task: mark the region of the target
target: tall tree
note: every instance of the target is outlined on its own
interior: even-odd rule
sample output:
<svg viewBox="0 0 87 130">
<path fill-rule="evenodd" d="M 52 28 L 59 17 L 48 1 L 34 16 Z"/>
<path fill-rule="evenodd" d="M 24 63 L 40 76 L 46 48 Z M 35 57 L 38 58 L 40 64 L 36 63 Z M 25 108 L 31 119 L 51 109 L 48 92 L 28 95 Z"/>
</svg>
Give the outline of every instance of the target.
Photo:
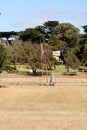
<svg viewBox="0 0 87 130">
<path fill-rule="evenodd" d="M 54 64 L 53 60 L 52 51 L 50 46 L 46 44 L 43 45 L 44 51 L 43 49 L 43 54 L 41 57 L 41 49 L 39 44 L 34 44 L 27 42 L 24 44 L 25 55 L 27 63 L 31 66 L 31 68 L 35 74 L 37 69 L 42 69 L 42 68 L 46 69 L 50 68 L 54 65 L 53 62 Z"/>
<path fill-rule="evenodd" d="M 80 53 L 79 51 L 78 56 L 81 62 L 81 64 L 83 67 L 84 70 L 84 66 L 87 65 L 87 25 L 81 27 L 84 29 L 84 34 L 80 34 L 80 45 L 79 43 L 80 47 Z"/>
<path fill-rule="evenodd" d="M 54 28 L 59 25 L 59 22 L 57 21 L 48 21 L 43 24 L 45 29 L 45 41 L 49 43 L 51 43 L 51 40 L 53 40 L 54 33 L 54 31 L 55 33 Z"/>
<path fill-rule="evenodd" d="M 59 22 L 57 21 L 48 21 L 44 23 L 45 28 L 50 31 L 50 34 L 52 32 L 57 25 L 59 25 Z"/>
<path fill-rule="evenodd" d="M 4 70 L 6 66 L 6 60 L 7 56 L 6 58 L 6 53 L 4 48 L 3 45 L 0 45 L 0 71 Z"/>
<path fill-rule="evenodd" d="M 78 63 L 79 66 L 78 58 L 76 57 L 76 53 L 79 49 L 79 44 L 78 46 L 79 42 L 79 30 L 73 25 L 69 23 L 61 23 L 63 24 L 59 24 L 58 27 L 57 25 L 55 29 L 58 40 L 59 41 L 58 48 L 62 53 L 62 59 L 64 62 L 69 73 L 69 69 L 70 67 L 73 68 L 74 64 L 77 64 Z M 72 61 L 69 59 L 71 58 L 74 62 L 70 62 Z M 70 56 L 70 58 L 68 57 Z M 72 65 L 73 63 L 73 66 Z M 78 67 L 77 65 L 76 66 Z"/>
<path fill-rule="evenodd" d="M 19 32 L 19 36 L 21 40 L 22 39 L 24 41 L 31 41 L 33 43 L 39 43 L 43 42 L 43 36 L 44 38 L 42 27 L 39 26 L 35 28 L 29 28 L 24 31 Z"/>
</svg>

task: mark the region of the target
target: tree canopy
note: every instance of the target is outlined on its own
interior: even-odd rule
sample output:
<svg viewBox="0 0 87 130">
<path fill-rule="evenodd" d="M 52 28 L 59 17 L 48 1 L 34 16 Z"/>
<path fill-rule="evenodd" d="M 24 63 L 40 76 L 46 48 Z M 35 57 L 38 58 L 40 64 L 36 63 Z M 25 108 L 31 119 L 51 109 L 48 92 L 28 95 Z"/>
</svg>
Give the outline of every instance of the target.
<svg viewBox="0 0 87 130">
<path fill-rule="evenodd" d="M 5 70 L 6 61 L 6 57 L 7 59 L 5 50 L 3 46 L 4 45 L 0 45 L 0 70 L 1 72 L 4 68 Z"/>
<path fill-rule="evenodd" d="M 0 38 L 6 38 L 7 40 L 7 45 L 11 45 L 12 47 L 9 46 L 10 54 L 8 51 L 8 56 L 11 58 L 11 62 L 14 62 L 15 64 L 19 62 L 20 64 L 24 63 L 29 63 L 32 69 L 36 71 L 36 69 L 41 68 L 41 45 L 42 43 L 44 48 L 43 55 L 43 60 L 44 68 L 48 68 L 53 66 L 54 65 L 52 51 L 58 50 L 61 52 L 61 56 L 60 57 L 65 65 L 69 68 L 78 68 L 78 66 L 83 64 L 86 63 L 87 59 L 87 25 L 82 26 L 83 30 L 84 30 L 84 34 L 80 34 L 79 29 L 70 23 L 59 23 L 59 21 L 46 21 L 48 22 L 44 22 L 42 26 L 37 26 L 33 28 L 26 28 L 25 30 L 17 32 L 12 31 L 8 32 L 0 32 Z M 14 37 L 20 40 L 17 41 L 12 39 L 11 44 L 9 40 L 11 38 Z"/>
</svg>

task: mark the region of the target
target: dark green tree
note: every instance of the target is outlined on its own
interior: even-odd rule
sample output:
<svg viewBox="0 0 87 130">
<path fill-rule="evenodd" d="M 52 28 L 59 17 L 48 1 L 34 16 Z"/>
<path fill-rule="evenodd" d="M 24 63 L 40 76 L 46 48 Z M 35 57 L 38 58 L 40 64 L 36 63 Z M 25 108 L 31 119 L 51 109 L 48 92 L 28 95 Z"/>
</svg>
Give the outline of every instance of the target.
<svg viewBox="0 0 87 130">
<path fill-rule="evenodd" d="M 7 59 L 5 50 L 3 46 L 4 45 L 0 45 L 0 71 L 4 70 L 6 66 L 6 59 Z"/>
<path fill-rule="evenodd" d="M 87 34 L 87 25 L 83 25 L 85 26 L 82 26 L 84 30 L 85 34 Z"/>
<path fill-rule="evenodd" d="M 53 30 L 54 32 L 54 28 L 58 25 L 59 25 L 59 22 L 57 21 L 48 21 L 44 23 L 45 28 L 46 28 L 51 34 Z"/>
<path fill-rule="evenodd" d="M 79 60 L 80 58 L 81 64 L 83 66 L 83 70 L 84 68 L 87 64 L 87 25 L 81 27 L 84 29 L 84 34 L 80 34 L 80 41 L 79 45 L 80 47 L 80 51 L 77 53 Z"/>
<path fill-rule="evenodd" d="M 64 63 L 66 66 L 68 72 L 69 74 L 69 70 L 70 66 L 72 69 L 74 65 L 75 66 L 78 67 L 79 65 L 80 62 L 77 61 L 79 61 L 76 55 L 76 54 L 79 49 L 79 30 L 73 25 L 69 23 L 61 23 L 63 24 L 59 24 L 58 27 L 57 25 L 55 29 L 58 40 L 58 50 L 60 50 L 62 54 L 62 59 Z M 72 59 L 72 63 L 71 61 Z M 78 66 L 77 65 L 78 62 Z"/>
<path fill-rule="evenodd" d="M 59 25 L 59 22 L 57 21 L 48 21 L 43 24 L 45 29 L 45 41 L 49 43 L 52 43 L 54 40 L 55 35 L 54 37 L 55 32 L 54 28 Z"/>
<path fill-rule="evenodd" d="M 21 40 L 22 38 L 22 41 L 31 41 L 33 43 L 39 43 L 43 42 L 43 39 L 44 37 L 42 28 L 39 26 L 35 28 L 29 28 L 24 31 L 19 32 L 19 36 Z"/>
<path fill-rule="evenodd" d="M 80 63 L 80 62 L 76 55 L 70 51 L 69 53 L 69 51 L 65 54 L 64 58 L 67 71 L 68 76 L 69 74 L 69 70 L 70 68 L 75 69 L 77 69 Z"/>
<path fill-rule="evenodd" d="M 7 42 L 7 45 L 11 45 L 11 40 L 9 40 L 9 38 L 13 39 L 14 37 L 16 39 L 18 36 L 17 32 L 11 31 L 7 32 L 0 32 L 0 38 L 6 38 Z"/>
</svg>

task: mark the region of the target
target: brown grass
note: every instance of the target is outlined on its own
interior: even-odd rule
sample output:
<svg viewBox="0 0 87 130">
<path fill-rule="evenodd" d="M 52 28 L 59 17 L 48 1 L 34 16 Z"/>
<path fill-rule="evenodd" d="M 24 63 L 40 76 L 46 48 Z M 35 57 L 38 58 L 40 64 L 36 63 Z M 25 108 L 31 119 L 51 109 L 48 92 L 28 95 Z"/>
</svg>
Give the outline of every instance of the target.
<svg viewBox="0 0 87 130">
<path fill-rule="evenodd" d="M 87 128 L 86 121 L 87 123 L 87 81 L 86 77 L 65 77 L 67 76 L 60 77 L 56 77 L 56 81 L 57 81 L 55 86 L 51 86 L 50 87 L 49 82 L 47 84 L 47 77 L 31 77 L 15 75 L 8 75 L 4 76 L 1 76 L 0 81 L 0 86 L 1 84 L 2 88 L 0 88 L 0 130 L 86 130 Z M 48 81 L 50 80 L 50 77 L 48 77 Z M 6 86 L 7 87 L 2 87 L 4 86 Z"/>
</svg>

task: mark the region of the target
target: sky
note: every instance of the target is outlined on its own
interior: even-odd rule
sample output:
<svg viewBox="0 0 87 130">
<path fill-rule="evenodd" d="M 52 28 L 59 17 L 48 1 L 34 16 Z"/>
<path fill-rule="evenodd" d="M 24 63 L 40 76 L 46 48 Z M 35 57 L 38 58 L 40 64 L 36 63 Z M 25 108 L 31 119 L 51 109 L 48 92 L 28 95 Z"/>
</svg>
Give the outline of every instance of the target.
<svg viewBox="0 0 87 130">
<path fill-rule="evenodd" d="M 83 32 L 82 26 L 87 25 L 87 0 L 41 0 L 43 1 L 39 0 L 0 0 L 0 31 L 22 31 L 26 29 L 27 28 L 32 28 L 41 25 L 43 25 L 44 22 L 51 21 L 59 21 L 59 23 L 70 23 L 74 25 L 76 27 L 80 29 L 80 32 Z"/>
</svg>

